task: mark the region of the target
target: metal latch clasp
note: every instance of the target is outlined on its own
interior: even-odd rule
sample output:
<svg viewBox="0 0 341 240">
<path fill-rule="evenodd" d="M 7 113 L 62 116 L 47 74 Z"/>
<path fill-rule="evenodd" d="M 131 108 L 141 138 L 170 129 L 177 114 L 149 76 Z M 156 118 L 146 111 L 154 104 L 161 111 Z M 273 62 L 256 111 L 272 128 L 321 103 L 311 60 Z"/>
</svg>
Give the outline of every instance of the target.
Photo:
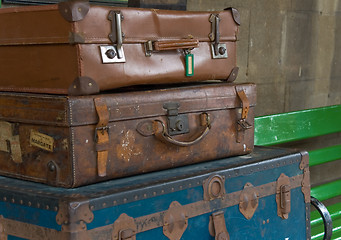
<svg viewBox="0 0 341 240">
<path fill-rule="evenodd" d="M 220 20 L 219 14 L 211 14 L 209 20 L 210 23 L 211 21 L 211 32 L 209 35 L 210 40 L 215 43 L 213 43 L 211 44 L 212 56 L 213 59 L 216 59 L 227 58 L 228 56 L 226 44 L 221 44 L 220 42 L 220 38 L 219 25 L 221 18 Z"/>
<path fill-rule="evenodd" d="M 227 230 L 225 220 L 224 213 L 223 211 L 219 211 L 219 212 L 212 213 L 211 218 L 210 216 L 209 229 L 210 235 L 215 236 L 215 240 L 229 240 L 230 238 L 230 237 Z"/>
<path fill-rule="evenodd" d="M 108 37 L 114 45 L 112 46 L 100 46 L 100 49 L 103 63 L 121 63 L 126 61 L 124 53 L 122 44 L 123 44 L 124 33 L 122 31 L 122 24 L 123 16 L 121 12 L 112 10 L 109 14 L 108 18 L 111 22 L 111 31 Z"/>
<path fill-rule="evenodd" d="M 291 204 L 290 181 L 289 177 L 282 173 L 278 179 L 277 182 L 276 193 L 277 213 L 282 219 L 288 219 L 289 214 L 291 210 Z"/>
<path fill-rule="evenodd" d="M 186 114 L 178 114 L 178 110 L 180 106 L 180 104 L 175 102 L 171 102 L 167 103 L 164 103 L 163 108 L 167 110 L 167 121 L 168 133 L 170 136 L 188 133 L 189 132 L 189 128 L 188 117 Z"/>
</svg>

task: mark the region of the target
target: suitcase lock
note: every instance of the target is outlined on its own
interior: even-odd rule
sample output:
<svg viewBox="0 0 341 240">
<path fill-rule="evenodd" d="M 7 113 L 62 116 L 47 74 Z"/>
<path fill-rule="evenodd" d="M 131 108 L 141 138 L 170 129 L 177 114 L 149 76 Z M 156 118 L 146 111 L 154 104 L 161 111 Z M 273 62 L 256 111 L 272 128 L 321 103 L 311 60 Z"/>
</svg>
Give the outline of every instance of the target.
<svg viewBox="0 0 341 240">
<path fill-rule="evenodd" d="M 163 108 L 167 110 L 167 122 L 168 134 L 171 136 L 177 135 L 184 134 L 189 132 L 189 128 L 188 117 L 186 114 L 178 114 L 178 110 L 180 106 L 180 104 L 175 102 L 171 102 L 163 104 Z"/>
<path fill-rule="evenodd" d="M 110 41 L 116 45 L 110 46 L 100 46 L 100 50 L 103 64 L 104 63 L 122 63 L 126 62 L 126 61 L 122 44 L 123 44 L 124 33 L 122 31 L 122 25 L 121 23 L 124 18 L 123 17 L 122 12 L 113 10 L 109 12 L 108 18 L 111 22 L 111 32 L 108 37 L 109 37 Z"/>
<path fill-rule="evenodd" d="M 210 23 L 211 21 L 211 32 L 209 35 L 210 40 L 215 43 L 212 43 L 211 45 L 212 57 L 214 59 L 224 59 L 228 58 L 228 56 L 226 44 L 221 44 L 220 42 L 220 38 L 219 25 L 221 18 L 220 20 L 219 14 L 211 14 L 209 20 Z"/>
<path fill-rule="evenodd" d="M 289 177 L 282 173 L 278 179 L 277 181 L 276 192 L 277 213 L 277 215 L 283 219 L 288 219 L 290 211 L 291 211 L 291 204 L 290 181 Z"/>
<path fill-rule="evenodd" d="M 223 210 L 218 212 L 212 213 L 211 217 L 210 215 L 209 228 L 209 232 L 211 236 L 215 236 L 215 240 L 229 240 L 230 238 L 228 231 L 227 231 L 225 219 Z"/>
</svg>

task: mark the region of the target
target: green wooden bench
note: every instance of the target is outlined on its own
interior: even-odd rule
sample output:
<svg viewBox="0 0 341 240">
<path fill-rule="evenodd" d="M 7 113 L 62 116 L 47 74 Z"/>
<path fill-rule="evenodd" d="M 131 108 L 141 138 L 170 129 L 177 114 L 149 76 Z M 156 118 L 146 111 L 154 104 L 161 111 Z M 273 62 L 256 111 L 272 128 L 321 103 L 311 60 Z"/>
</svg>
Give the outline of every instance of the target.
<svg viewBox="0 0 341 240">
<path fill-rule="evenodd" d="M 330 134 L 341 132 L 341 105 L 332 106 L 312 109 L 265 116 L 255 118 L 255 145 L 262 145 L 266 146 L 286 143 L 320 136 Z M 325 164 L 334 161 L 341 160 L 341 145 L 335 145 L 309 151 L 310 161 L 310 166 L 315 166 Z M 338 180 L 316 186 L 311 189 L 311 195 L 323 202 L 341 196 L 341 172 Z M 337 202 L 327 207 L 332 219 L 333 227 L 332 240 L 341 239 L 341 202 Z M 324 230 L 323 221 L 321 216 L 316 210 L 311 212 L 311 239 L 316 240 L 324 239 Z"/>
</svg>

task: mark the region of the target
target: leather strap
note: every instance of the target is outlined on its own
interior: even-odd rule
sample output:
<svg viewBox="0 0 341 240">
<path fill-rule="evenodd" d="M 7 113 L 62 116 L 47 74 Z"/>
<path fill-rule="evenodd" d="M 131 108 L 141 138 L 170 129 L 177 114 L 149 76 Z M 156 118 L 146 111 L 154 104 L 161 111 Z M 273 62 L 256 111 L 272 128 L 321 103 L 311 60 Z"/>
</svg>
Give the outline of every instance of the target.
<svg viewBox="0 0 341 240">
<path fill-rule="evenodd" d="M 243 142 L 245 130 L 251 128 L 252 126 L 246 121 L 250 107 L 250 103 L 249 100 L 246 95 L 244 90 L 241 87 L 240 89 L 236 86 L 235 88 L 237 95 L 241 101 L 242 107 L 241 120 L 240 118 L 237 122 L 237 137 L 236 141 L 239 143 Z"/>
<path fill-rule="evenodd" d="M 95 130 L 96 149 L 97 153 L 97 170 L 98 176 L 102 177 L 106 176 L 106 171 L 108 159 L 108 155 L 109 143 L 110 142 L 108 129 L 109 117 L 109 113 L 105 100 L 102 98 L 95 98 L 94 101 L 95 106 L 96 110 L 99 120 Z"/>
<path fill-rule="evenodd" d="M 249 100 L 248 99 L 243 89 L 239 90 L 236 87 L 236 91 L 238 96 L 242 103 L 242 119 L 246 119 L 247 118 L 250 106 Z"/>
</svg>

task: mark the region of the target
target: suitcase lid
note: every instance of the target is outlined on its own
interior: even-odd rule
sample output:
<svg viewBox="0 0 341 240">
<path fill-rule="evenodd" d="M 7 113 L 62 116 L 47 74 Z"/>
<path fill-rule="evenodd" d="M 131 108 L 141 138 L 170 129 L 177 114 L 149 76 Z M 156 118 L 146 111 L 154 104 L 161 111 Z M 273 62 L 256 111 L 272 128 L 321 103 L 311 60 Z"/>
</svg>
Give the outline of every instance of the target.
<svg viewBox="0 0 341 240">
<path fill-rule="evenodd" d="M 167 110 L 164 105 L 168 103 L 176 103 L 179 105 L 178 114 L 187 113 L 204 112 L 227 109 L 242 108 L 242 103 L 236 93 L 236 89 L 243 90 L 252 108 L 256 103 L 256 85 L 251 83 L 243 84 L 217 83 L 209 83 L 192 86 L 185 86 L 172 88 L 152 90 L 134 91 L 85 96 L 63 96 L 36 94 L 2 92 L 0 95 L 0 120 L 7 121 L 48 125 L 65 126 L 76 126 L 97 124 L 99 120 L 94 101 L 94 99 L 100 99 L 105 102 L 109 113 L 109 122 L 164 116 L 167 115 Z"/>
<path fill-rule="evenodd" d="M 217 32 L 220 41 L 236 41 L 240 16 L 236 9 L 230 8 L 224 11 L 199 12 L 129 8 L 119 7 L 91 6 L 87 3 L 82 1 L 68 1 L 57 5 L 35 6 L 20 7 L 0 9 L 0 22 L 5 24 L 0 25 L 0 45 L 50 44 L 61 43 L 90 43 L 109 44 L 116 43 L 117 22 L 112 19 L 116 13 L 120 13 L 120 21 L 123 43 L 143 43 L 148 41 L 161 40 L 175 40 L 192 39 L 209 42 L 215 41 L 214 37 Z M 219 17 L 220 21 L 211 20 L 213 14 Z M 218 26 L 219 31 L 215 32 L 215 26 Z"/>
</svg>

